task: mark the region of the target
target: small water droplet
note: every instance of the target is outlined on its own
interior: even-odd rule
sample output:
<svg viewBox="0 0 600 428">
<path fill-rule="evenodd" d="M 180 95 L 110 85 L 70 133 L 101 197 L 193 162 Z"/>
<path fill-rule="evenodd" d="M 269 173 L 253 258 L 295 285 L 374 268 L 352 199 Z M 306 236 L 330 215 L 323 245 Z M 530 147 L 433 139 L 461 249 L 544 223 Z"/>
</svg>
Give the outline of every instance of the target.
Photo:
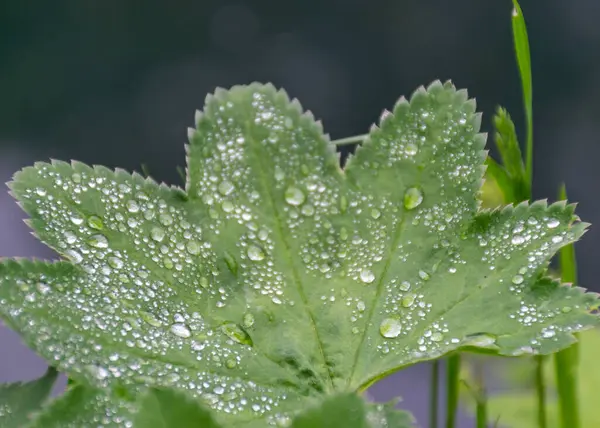
<svg viewBox="0 0 600 428">
<path fill-rule="evenodd" d="M 179 337 L 184 338 L 188 338 L 192 335 L 189 329 L 185 324 L 181 323 L 176 323 L 172 325 L 170 329 L 173 334 Z"/>
<path fill-rule="evenodd" d="M 413 294 L 407 294 L 402 298 L 401 303 L 403 307 L 408 308 L 412 306 L 416 298 L 417 297 Z"/>
<path fill-rule="evenodd" d="M 161 213 L 159 216 L 159 220 L 161 224 L 165 226 L 169 226 L 173 224 L 174 221 L 172 216 L 170 214 L 166 213 Z"/>
<path fill-rule="evenodd" d="M 379 219 L 381 217 L 381 213 L 378 209 L 374 208 L 371 211 L 371 217 L 374 219 Z"/>
<path fill-rule="evenodd" d="M 277 181 L 281 181 L 285 178 L 285 174 L 283 170 L 278 166 L 276 166 L 275 169 L 274 173 L 274 177 Z"/>
<path fill-rule="evenodd" d="M 412 187 L 407 189 L 404 195 L 404 207 L 408 210 L 412 210 L 418 207 L 423 202 L 424 196 L 422 190 L 416 187 Z"/>
<path fill-rule="evenodd" d="M 403 291 L 407 291 L 409 290 L 411 286 L 409 282 L 407 281 L 402 281 L 399 287 L 399 289 Z"/>
<path fill-rule="evenodd" d="M 561 236 L 556 236 L 552 237 L 552 242 L 556 244 L 561 242 L 563 241 L 563 237 Z"/>
<path fill-rule="evenodd" d="M 186 242 L 186 248 L 187 252 L 193 255 L 198 255 L 200 252 L 200 246 L 198 242 L 194 240 L 193 240 Z"/>
<path fill-rule="evenodd" d="M 164 239 L 165 235 L 165 230 L 159 227 L 153 227 L 150 234 L 152 240 L 157 241 L 155 242 L 160 242 Z"/>
<path fill-rule="evenodd" d="M 250 245 L 247 250 L 247 254 L 249 259 L 253 261 L 261 261 L 265 259 L 265 254 L 263 250 L 261 248 L 254 245 Z"/>
<path fill-rule="evenodd" d="M 67 250 L 65 253 L 65 254 L 74 264 L 78 264 L 82 262 L 83 260 L 83 256 L 78 252 L 74 250 Z"/>
<path fill-rule="evenodd" d="M 367 269 L 363 269 L 360 273 L 360 279 L 363 283 L 368 284 L 372 283 L 375 279 L 375 275 L 372 271 Z"/>
<path fill-rule="evenodd" d="M 525 241 L 524 237 L 520 235 L 514 235 L 511 240 L 511 243 L 515 245 L 519 245 L 524 243 Z"/>
<path fill-rule="evenodd" d="M 512 278 L 512 283 L 516 285 L 522 284 L 524 280 L 524 278 L 522 275 L 518 274 Z"/>
<path fill-rule="evenodd" d="M 285 192 L 285 199 L 287 203 L 294 206 L 298 206 L 302 204 L 305 200 L 305 196 L 303 192 L 299 189 L 295 187 L 292 186 L 287 188 Z"/>
<path fill-rule="evenodd" d="M 303 206 L 302 205 L 301 212 L 302 214 L 309 217 L 315 214 L 315 207 L 314 209 L 313 205 L 307 204 Z"/>
<path fill-rule="evenodd" d="M 230 201 L 228 200 L 224 200 L 221 205 L 222 210 L 226 213 L 231 213 L 235 208 L 234 204 Z"/>
<path fill-rule="evenodd" d="M 233 323 L 226 323 L 221 326 L 221 331 L 231 339 L 241 344 L 252 346 L 253 344 L 252 338 L 250 336 L 242 327 L 237 324 Z"/>
<path fill-rule="evenodd" d="M 36 194 L 41 197 L 47 196 L 46 195 L 47 193 L 46 189 L 40 188 L 36 188 Z"/>
<path fill-rule="evenodd" d="M 101 218 L 97 216 L 90 216 L 87 222 L 89 227 L 96 230 L 101 230 L 105 227 Z"/>
<path fill-rule="evenodd" d="M 67 244 L 74 244 L 77 238 L 75 234 L 69 231 L 65 231 L 63 234 L 65 238 Z"/>
<path fill-rule="evenodd" d="M 70 218 L 71 222 L 75 225 L 80 225 L 83 223 L 84 219 L 81 217 L 77 215 L 72 215 Z"/>
<path fill-rule="evenodd" d="M 443 334 L 439 332 L 434 332 L 431 336 L 431 340 L 434 342 L 439 342 L 443 340 Z"/>
<path fill-rule="evenodd" d="M 420 278 L 424 281 L 428 281 L 430 279 L 430 275 L 426 272 L 422 270 L 419 270 L 418 274 Z"/>
<path fill-rule="evenodd" d="M 416 144 L 412 143 L 408 143 L 405 148 L 405 151 L 406 155 L 411 156 L 413 156 L 417 154 L 418 150 L 418 148 Z"/>
<path fill-rule="evenodd" d="M 231 369 L 235 367 L 237 365 L 237 361 L 233 358 L 228 358 L 230 359 L 227 359 L 225 364 L 227 368 Z"/>
<path fill-rule="evenodd" d="M 497 339 L 495 335 L 484 333 L 480 333 L 478 334 L 470 335 L 466 337 L 466 344 L 470 346 L 480 347 L 484 348 L 488 348 L 494 345 Z"/>
<path fill-rule="evenodd" d="M 139 204 L 134 200 L 128 200 L 126 206 L 127 204 L 127 210 L 132 213 L 137 213 L 140 209 Z"/>
<path fill-rule="evenodd" d="M 123 267 L 123 262 L 120 258 L 116 257 L 109 257 L 108 260 L 108 265 L 114 269 L 119 269 Z"/>
<path fill-rule="evenodd" d="M 160 327 L 162 324 L 154 315 L 148 312 L 144 311 L 140 311 L 140 315 L 143 321 L 144 321 L 148 324 L 154 327 Z"/>
<path fill-rule="evenodd" d="M 381 335 L 385 338 L 395 338 L 399 336 L 401 332 L 401 323 L 397 319 L 389 318 L 385 318 L 381 323 L 379 329 Z"/>
<path fill-rule="evenodd" d="M 560 224 L 559 220 L 555 219 L 556 218 L 552 218 L 548 220 L 547 225 L 548 228 L 553 229 L 559 226 Z"/>
<path fill-rule="evenodd" d="M 87 239 L 87 243 L 91 246 L 103 249 L 108 247 L 108 242 L 107 238 L 103 235 L 99 234 L 98 234 L 91 236 Z"/>
<path fill-rule="evenodd" d="M 364 312 L 366 308 L 366 306 L 364 302 L 363 301 L 359 301 L 358 303 L 357 301 L 357 310 L 360 312 Z"/>
<path fill-rule="evenodd" d="M 565 306 L 560 310 L 564 313 L 568 313 L 572 311 L 572 308 L 568 306 Z"/>
<path fill-rule="evenodd" d="M 230 181 L 225 180 L 218 184 L 218 190 L 222 195 L 226 196 L 230 194 L 234 191 L 235 187 L 234 186 Z"/>
</svg>

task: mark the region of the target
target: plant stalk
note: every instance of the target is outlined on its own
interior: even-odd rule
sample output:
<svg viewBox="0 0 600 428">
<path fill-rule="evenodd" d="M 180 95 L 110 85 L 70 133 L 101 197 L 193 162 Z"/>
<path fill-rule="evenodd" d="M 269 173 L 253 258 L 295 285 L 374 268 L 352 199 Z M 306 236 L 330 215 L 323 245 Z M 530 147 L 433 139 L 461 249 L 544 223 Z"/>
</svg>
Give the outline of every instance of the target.
<svg viewBox="0 0 600 428">
<path fill-rule="evenodd" d="M 537 400 L 537 420 L 538 428 L 547 428 L 546 405 L 546 389 L 544 375 L 544 359 L 545 359 L 543 355 L 539 355 L 535 357 L 536 364 L 535 373 L 535 381 Z"/>
<path fill-rule="evenodd" d="M 363 142 L 368 136 L 370 134 L 361 134 L 363 135 L 358 135 L 340 139 L 330 141 L 334 144 L 334 145 L 339 146 L 355 144 Z"/>
<path fill-rule="evenodd" d="M 455 428 L 456 419 L 459 397 L 459 382 L 461 362 L 461 357 L 459 353 L 455 353 L 447 358 L 446 377 L 447 384 L 446 385 L 447 390 L 446 405 L 446 428 Z"/>
</svg>

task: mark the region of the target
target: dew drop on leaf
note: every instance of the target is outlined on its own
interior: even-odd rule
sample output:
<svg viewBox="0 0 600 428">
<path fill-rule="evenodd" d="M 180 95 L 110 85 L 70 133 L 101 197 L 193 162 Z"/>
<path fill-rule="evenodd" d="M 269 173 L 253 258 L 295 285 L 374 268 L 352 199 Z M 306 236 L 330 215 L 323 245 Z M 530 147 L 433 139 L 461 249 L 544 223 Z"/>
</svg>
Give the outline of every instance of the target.
<svg viewBox="0 0 600 428">
<path fill-rule="evenodd" d="M 431 340 L 434 342 L 439 342 L 443 340 L 443 334 L 439 332 L 434 332 L 431 336 Z"/>
<path fill-rule="evenodd" d="M 285 191 L 285 199 L 287 203 L 294 206 L 298 206 L 302 204 L 305 200 L 305 196 L 303 192 L 299 189 L 295 187 L 291 186 Z"/>
<path fill-rule="evenodd" d="M 254 325 L 255 321 L 255 320 L 254 316 L 250 313 L 246 313 L 243 317 L 243 326 L 246 328 L 250 328 Z"/>
<path fill-rule="evenodd" d="M 101 230 L 105 227 L 101 218 L 97 216 L 90 216 L 87 222 L 89 227 L 96 230 Z"/>
<path fill-rule="evenodd" d="M 165 226 L 169 226 L 173 224 L 173 218 L 170 214 L 166 213 L 161 213 L 159 216 L 159 220 L 161 224 Z"/>
<path fill-rule="evenodd" d="M 165 232 L 162 228 L 158 227 L 153 227 L 150 235 L 153 240 L 157 242 L 161 242 L 164 238 L 165 236 Z"/>
<path fill-rule="evenodd" d="M 406 145 L 405 150 L 406 155 L 411 156 L 417 155 L 418 149 L 417 145 L 413 143 L 410 143 Z"/>
<path fill-rule="evenodd" d="M 512 283 L 516 285 L 523 283 L 524 279 L 524 278 L 522 275 L 518 274 L 512 278 Z"/>
<path fill-rule="evenodd" d="M 97 235 L 90 236 L 87 241 L 88 244 L 93 247 L 103 249 L 108 247 L 108 242 L 107 238 L 103 235 L 99 234 L 95 234 Z"/>
<path fill-rule="evenodd" d="M 136 213 L 138 212 L 140 208 L 138 204 L 135 200 L 129 200 L 126 205 L 127 205 L 127 210 L 132 213 Z"/>
<path fill-rule="evenodd" d="M 253 344 L 252 338 L 250 336 L 242 327 L 237 324 L 233 323 L 226 323 L 221 326 L 221 329 L 225 335 L 226 335 L 231 339 L 241 344 L 252 346 Z"/>
<path fill-rule="evenodd" d="M 218 184 L 218 190 L 222 195 L 226 196 L 232 193 L 235 187 L 234 186 L 230 181 L 225 180 Z"/>
<path fill-rule="evenodd" d="M 264 251 L 260 248 L 254 245 L 252 245 L 248 247 L 247 252 L 248 258 L 253 261 L 260 261 L 264 260 L 265 256 L 265 255 Z"/>
<path fill-rule="evenodd" d="M 109 257 L 108 260 L 108 265 L 114 269 L 119 269 L 123 267 L 123 262 L 120 258 L 116 257 Z"/>
<path fill-rule="evenodd" d="M 363 269 L 360 273 L 360 279 L 363 283 L 368 284 L 372 283 L 375 279 L 375 275 L 372 271 L 367 269 Z"/>
<path fill-rule="evenodd" d="M 154 315 L 148 312 L 144 311 L 140 311 L 140 316 L 144 322 L 145 321 L 148 324 L 154 327 L 160 327 L 162 324 Z"/>
<path fill-rule="evenodd" d="M 401 323 L 397 319 L 389 318 L 385 318 L 381 323 L 379 329 L 381 335 L 385 338 L 395 338 L 399 336 L 401 332 Z"/>
<path fill-rule="evenodd" d="M 83 223 L 84 219 L 81 217 L 77 215 L 72 215 L 70 218 L 71 222 L 75 225 L 80 225 Z"/>
<path fill-rule="evenodd" d="M 472 335 L 467 337 L 467 344 L 471 346 L 481 347 L 484 348 L 489 347 L 495 344 L 497 339 L 495 335 L 484 333 L 480 333 L 482 334 L 478 334 Z"/>
<path fill-rule="evenodd" d="M 547 225 L 548 228 L 553 229 L 559 226 L 560 224 L 560 222 L 556 219 L 552 218 L 548 220 Z"/>
<path fill-rule="evenodd" d="M 408 308 L 412 306 L 415 300 L 416 296 L 413 294 L 408 294 L 402 298 L 401 303 L 403 307 Z"/>
<path fill-rule="evenodd" d="M 422 190 L 416 187 L 412 187 L 407 189 L 404 195 L 404 207 L 408 210 L 412 210 L 418 207 L 423 201 L 424 196 Z"/>
<path fill-rule="evenodd" d="M 78 264 L 82 262 L 83 260 L 83 256 L 78 252 L 74 250 L 67 250 L 65 253 L 65 254 L 74 264 Z"/>
<path fill-rule="evenodd" d="M 198 255 L 200 252 L 200 246 L 198 242 L 194 240 L 187 242 L 186 247 L 187 252 L 193 255 Z"/>
<path fill-rule="evenodd" d="M 179 337 L 184 338 L 188 338 L 192 335 L 189 329 L 185 324 L 181 323 L 176 323 L 172 325 L 170 329 L 173 334 Z"/>
</svg>

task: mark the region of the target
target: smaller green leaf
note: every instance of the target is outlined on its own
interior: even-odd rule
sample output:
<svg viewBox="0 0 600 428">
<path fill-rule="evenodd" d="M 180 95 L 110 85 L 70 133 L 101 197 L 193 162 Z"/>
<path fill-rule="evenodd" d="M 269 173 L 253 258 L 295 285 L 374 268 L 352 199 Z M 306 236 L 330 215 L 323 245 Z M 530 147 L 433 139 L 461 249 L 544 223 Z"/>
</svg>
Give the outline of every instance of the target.
<svg viewBox="0 0 600 428">
<path fill-rule="evenodd" d="M 508 201 L 515 200 L 513 188 L 513 183 L 506 170 L 497 162 L 492 158 L 488 156 L 486 159 L 486 171 L 485 180 L 482 189 L 482 208 L 495 208 L 504 204 Z"/>
<path fill-rule="evenodd" d="M 0 385 L 0 426 L 3 428 L 17 428 L 25 425 L 28 421 L 31 414 L 39 409 L 44 401 L 50 393 L 58 374 L 53 368 L 49 368 L 45 375 L 38 379 L 28 383 L 17 383 L 5 385 Z"/>
<path fill-rule="evenodd" d="M 505 167 L 509 176 L 513 178 L 523 178 L 525 173 L 525 168 L 523 163 L 522 156 L 514 124 L 506 109 L 499 107 L 493 119 L 496 131 L 495 136 L 495 142 Z"/>
<path fill-rule="evenodd" d="M 184 394 L 173 390 L 153 388 L 146 393 L 142 399 L 139 410 L 134 423 L 134 428 L 165 428 L 169 427 L 188 428 L 218 428 L 223 426 L 215 421 L 210 411 L 202 406 L 199 402 Z"/>
<path fill-rule="evenodd" d="M 360 397 L 354 393 L 338 394 L 325 400 L 320 405 L 309 409 L 295 418 L 291 426 L 293 428 L 331 428 L 335 427 L 354 428 L 408 428 L 412 426 L 413 421 L 410 414 L 394 409 L 393 403 L 378 405 L 373 405 L 366 402 Z"/>
</svg>

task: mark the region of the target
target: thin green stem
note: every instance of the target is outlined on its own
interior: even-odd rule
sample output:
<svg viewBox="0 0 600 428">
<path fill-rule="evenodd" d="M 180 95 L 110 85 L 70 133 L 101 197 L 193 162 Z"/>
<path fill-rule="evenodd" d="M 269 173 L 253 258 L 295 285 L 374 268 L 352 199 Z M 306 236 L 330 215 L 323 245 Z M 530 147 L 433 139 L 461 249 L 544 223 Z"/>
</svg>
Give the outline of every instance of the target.
<svg viewBox="0 0 600 428">
<path fill-rule="evenodd" d="M 430 425 L 429 423 L 430 428 L 438 428 L 438 419 L 439 397 L 439 359 L 437 359 L 432 362 L 431 371 L 430 394 Z"/>
<path fill-rule="evenodd" d="M 457 353 L 447 357 L 446 377 L 447 382 L 446 386 L 447 390 L 446 405 L 446 428 L 455 428 L 457 409 L 458 409 L 459 393 L 459 383 L 461 360 L 460 354 Z"/>
<path fill-rule="evenodd" d="M 577 378 L 578 364 L 579 344 L 576 342 L 570 347 L 555 354 L 555 373 L 557 384 L 557 392 L 558 398 L 560 419 L 562 428 L 581 428 L 579 409 L 578 390 Z M 574 284 L 577 282 L 577 269 L 575 252 L 573 243 L 561 249 L 559 258 L 562 282 Z M 567 200 L 566 188 L 563 183 L 558 194 L 560 200 Z"/>
<path fill-rule="evenodd" d="M 546 405 L 546 389 L 544 375 L 544 359 L 545 359 L 543 355 L 539 355 L 535 357 L 536 362 L 535 375 L 535 381 L 537 400 L 537 420 L 538 428 L 547 428 Z"/>
<path fill-rule="evenodd" d="M 482 363 L 478 361 L 475 366 L 476 372 L 477 389 L 476 410 L 476 428 L 486 428 L 488 415 L 487 414 L 487 395 L 484 378 L 483 372 L 483 368 Z"/>
<path fill-rule="evenodd" d="M 363 135 L 358 135 L 340 139 L 334 140 L 330 141 L 337 146 L 348 145 L 360 143 L 364 141 L 368 136 L 370 134 L 361 134 Z"/>
</svg>

